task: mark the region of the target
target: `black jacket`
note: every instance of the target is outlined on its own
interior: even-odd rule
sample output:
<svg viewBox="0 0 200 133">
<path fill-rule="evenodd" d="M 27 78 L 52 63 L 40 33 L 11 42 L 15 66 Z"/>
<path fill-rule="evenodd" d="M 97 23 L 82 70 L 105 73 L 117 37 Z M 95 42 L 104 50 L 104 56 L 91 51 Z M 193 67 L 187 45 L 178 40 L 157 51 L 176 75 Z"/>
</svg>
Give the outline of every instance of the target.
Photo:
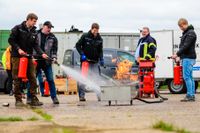
<svg viewBox="0 0 200 133">
<path fill-rule="evenodd" d="M 54 34 L 53 33 L 49 33 L 51 34 L 47 35 L 44 48 L 44 52 L 51 58 L 57 58 L 58 43 L 58 41 Z M 39 30 L 38 33 L 38 43 L 41 48 L 41 33 L 42 35 L 41 30 Z"/>
<path fill-rule="evenodd" d="M 45 39 L 44 48 L 44 53 L 45 53 L 51 58 L 55 58 L 57 59 L 58 42 L 58 41 L 54 34 L 52 33 L 51 33 L 47 35 Z M 40 42 L 44 39 L 42 39 L 41 30 L 39 30 L 37 35 L 38 37 L 38 43 L 41 49 L 42 49 L 41 47 L 41 43 L 43 42 Z M 45 65 L 50 65 L 51 63 L 51 61 L 47 60 L 40 60 L 39 59 L 38 64 Z M 41 59 L 41 57 L 34 56 L 36 57 L 34 58 L 37 58 Z M 35 55 L 35 52 L 34 53 Z"/>
<path fill-rule="evenodd" d="M 181 38 L 181 41 L 179 47 L 179 52 L 178 50 L 177 54 L 181 59 L 188 58 L 192 59 L 196 59 L 196 57 L 195 46 L 197 37 L 195 32 L 194 31 L 194 27 L 191 25 L 190 25 L 187 30 L 183 32 L 183 34 Z"/>
<path fill-rule="evenodd" d="M 89 32 L 82 35 L 82 36 L 76 44 L 76 48 L 80 55 L 85 54 L 88 60 L 91 60 L 95 62 L 98 62 L 100 58 L 103 58 L 103 40 L 99 34 L 98 33 L 97 37 L 94 37 L 92 33 L 91 32 L 90 30 Z"/>
<path fill-rule="evenodd" d="M 25 21 L 20 24 L 15 26 L 11 31 L 10 37 L 9 37 L 8 41 L 9 43 L 12 47 L 12 51 L 11 56 L 14 57 L 20 57 L 19 52 L 18 54 L 18 49 L 21 49 L 28 54 L 32 55 L 33 53 L 33 49 L 35 49 L 38 54 L 42 55 L 43 53 L 43 52 L 40 48 L 38 44 L 37 34 L 36 29 L 36 27 L 34 27 L 29 31 L 27 27 L 26 26 L 26 21 Z"/>
<path fill-rule="evenodd" d="M 150 36 L 150 34 L 145 37 L 142 37 L 138 42 L 138 47 L 141 43 L 144 44 L 140 46 L 139 55 L 140 58 L 144 58 L 145 60 L 145 57 L 149 55 L 150 58 L 153 59 L 155 58 L 155 53 L 157 48 L 157 44 L 155 39 L 154 38 Z M 144 48 L 145 50 L 145 45 L 147 45 L 147 50 L 145 54 L 145 52 Z"/>
</svg>

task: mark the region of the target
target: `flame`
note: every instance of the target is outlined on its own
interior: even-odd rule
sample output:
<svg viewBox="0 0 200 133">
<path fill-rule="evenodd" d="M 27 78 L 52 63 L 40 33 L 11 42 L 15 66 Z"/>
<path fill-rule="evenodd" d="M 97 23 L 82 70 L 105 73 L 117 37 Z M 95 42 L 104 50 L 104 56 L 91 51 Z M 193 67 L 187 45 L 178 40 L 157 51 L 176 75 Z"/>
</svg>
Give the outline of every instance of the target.
<svg viewBox="0 0 200 133">
<path fill-rule="evenodd" d="M 127 80 L 136 81 L 138 79 L 138 75 L 134 74 L 131 73 L 131 69 L 133 64 L 134 63 L 128 60 L 124 60 L 120 62 L 117 64 L 117 66 L 116 73 L 114 77 L 112 78 L 119 80 Z"/>
</svg>

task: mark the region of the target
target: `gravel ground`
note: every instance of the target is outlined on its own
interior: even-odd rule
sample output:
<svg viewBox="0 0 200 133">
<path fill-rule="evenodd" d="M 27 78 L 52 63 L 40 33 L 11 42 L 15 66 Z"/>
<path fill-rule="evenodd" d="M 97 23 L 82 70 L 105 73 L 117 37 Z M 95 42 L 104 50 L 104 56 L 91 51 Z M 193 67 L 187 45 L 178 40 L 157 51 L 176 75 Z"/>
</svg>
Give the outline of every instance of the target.
<svg viewBox="0 0 200 133">
<path fill-rule="evenodd" d="M 50 97 L 38 97 L 45 104 L 40 109 L 53 116 L 53 120 L 49 121 L 44 120 L 41 116 L 37 114 L 30 108 L 15 108 L 14 103 L 14 98 L 6 95 L 0 94 L 0 105 L 5 102 L 10 102 L 10 107 L 4 107 L 0 106 L 0 117 L 9 117 L 16 116 L 20 117 L 25 121 L 17 122 L 0 122 L 0 133 L 24 133 L 28 132 L 32 133 L 53 132 L 51 133 L 62 132 L 63 128 L 71 129 L 79 133 L 125 133 L 149 133 L 153 132 L 158 133 L 164 132 L 162 131 L 153 129 L 152 126 L 156 121 L 162 120 L 168 123 L 172 123 L 177 127 L 182 128 L 195 133 L 200 131 L 200 105 L 199 94 L 196 95 L 197 99 L 196 102 L 185 103 L 179 102 L 185 95 L 175 95 L 169 94 L 165 92 L 162 96 L 169 98 L 169 100 L 165 102 L 157 104 L 147 104 L 139 101 L 133 100 L 133 106 L 129 106 L 126 102 L 122 103 L 118 103 L 118 105 L 108 106 L 108 102 L 98 102 L 94 93 L 90 93 L 86 94 L 87 102 L 78 102 L 78 95 L 59 95 L 60 105 L 56 106 L 52 104 Z M 39 119 L 36 121 L 28 121 L 27 119 L 32 118 L 30 117 L 35 117 Z"/>
</svg>

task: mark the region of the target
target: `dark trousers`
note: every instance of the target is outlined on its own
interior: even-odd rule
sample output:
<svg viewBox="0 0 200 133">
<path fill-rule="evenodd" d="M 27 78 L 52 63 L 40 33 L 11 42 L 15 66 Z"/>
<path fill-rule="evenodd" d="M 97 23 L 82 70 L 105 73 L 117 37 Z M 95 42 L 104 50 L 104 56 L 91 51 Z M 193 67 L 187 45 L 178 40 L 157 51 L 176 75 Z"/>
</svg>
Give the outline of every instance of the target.
<svg viewBox="0 0 200 133">
<path fill-rule="evenodd" d="M 17 101 L 22 101 L 21 89 L 22 79 L 18 78 L 18 74 L 19 64 L 20 58 L 16 57 L 12 57 L 12 74 L 14 86 L 14 94 Z M 30 90 L 30 95 L 32 96 L 36 95 L 37 84 L 36 80 L 35 67 L 33 63 L 32 59 L 28 59 L 27 75 L 28 80 L 29 80 L 30 85 L 29 92 Z"/>
</svg>

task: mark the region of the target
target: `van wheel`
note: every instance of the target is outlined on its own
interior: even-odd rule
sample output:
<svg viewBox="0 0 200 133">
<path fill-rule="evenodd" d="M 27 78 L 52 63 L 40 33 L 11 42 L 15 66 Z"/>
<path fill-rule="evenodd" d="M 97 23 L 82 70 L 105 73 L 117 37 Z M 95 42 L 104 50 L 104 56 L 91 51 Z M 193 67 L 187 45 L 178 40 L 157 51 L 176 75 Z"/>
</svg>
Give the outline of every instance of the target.
<svg viewBox="0 0 200 133">
<path fill-rule="evenodd" d="M 184 82 L 182 85 L 175 85 L 173 79 L 172 79 L 168 81 L 168 87 L 171 93 L 174 94 L 179 94 L 186 93 L 186 87 Z"/>
</svg>

